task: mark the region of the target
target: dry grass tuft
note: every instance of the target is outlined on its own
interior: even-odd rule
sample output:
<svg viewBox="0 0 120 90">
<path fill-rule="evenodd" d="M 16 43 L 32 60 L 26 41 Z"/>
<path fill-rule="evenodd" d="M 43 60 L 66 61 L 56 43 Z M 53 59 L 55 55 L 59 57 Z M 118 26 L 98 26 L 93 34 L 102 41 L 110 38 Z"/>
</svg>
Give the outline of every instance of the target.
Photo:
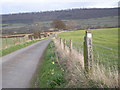
<svg viewBox="0 0 120 90">
<path fill-rule="evenodd" d="M 59 58 L 59 62 L 63 68 L 64 68 L 66 73 L 66 77 L 65 78 L 68 83 L 66 86 L 67 89 L 67 87 L 84 88 L 106 88 L 104 87 L 111 88 L 117 88 L 119 87 L 118 82 L 118 70 L 117 68 L 113 70 L 109 69 L 107 69 L 103 66 L 101 66 L 97 64 L 94 63 L 93 65 L 94 65 L 92 70 L 89 74 L 85 72 L 84 67 L 84 59 L 83 55 L 76 51 L 77 50 L 72 49 L 72 52 L 70 53 L 69 47 L 66 46 L 64 50 L 63 43 L 59 44 L 61 43 L 56 39 L 54 39 L 55 47 L 56 45 L 56 50 L 58 54 Z"/>
</svg>

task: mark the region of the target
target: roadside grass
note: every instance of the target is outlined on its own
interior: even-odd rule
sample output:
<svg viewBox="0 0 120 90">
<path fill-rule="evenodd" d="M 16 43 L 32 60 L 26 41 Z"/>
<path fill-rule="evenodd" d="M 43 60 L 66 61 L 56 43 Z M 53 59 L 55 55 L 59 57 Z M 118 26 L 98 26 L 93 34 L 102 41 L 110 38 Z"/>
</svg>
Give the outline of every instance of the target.
<svg viewBox="0 0 120 90">
<path fill-rule="evenodd" d="M 3 56 L 15 51 L 24 47 L 28 46 L 41 40 L 44 40 L 42 39 L 36 39 L 38 40 L 34 40 L 27 42 L 26 42 L 12 46 L 8 48 L 1 50 L 0 51 L 0 56 Z"/>
<path fill-rule="evenodd" d="M 55 51 L 55 47 L 53 41 L 48 45 L 48 46 L 45 53 L 44 57 L 43 61 L 44 60 L 41 66 L 40 65 L 40 70 L 39 70 L 37 75 L 36 86 L 34 87 L 41 88 L 63 88 L 65 84 L 64 76 L 64 72 L 65 73 L 63 68 L 60 67 L 59 62 L 58 60 L 57 62 L 57 59 Z"/>
</svg>

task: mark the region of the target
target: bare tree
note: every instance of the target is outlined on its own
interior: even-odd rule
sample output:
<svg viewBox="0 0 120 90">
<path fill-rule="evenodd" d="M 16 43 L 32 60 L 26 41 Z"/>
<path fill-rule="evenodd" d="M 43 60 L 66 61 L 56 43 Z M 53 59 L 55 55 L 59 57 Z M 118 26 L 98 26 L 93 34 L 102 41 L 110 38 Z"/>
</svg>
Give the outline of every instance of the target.
<svg viewBox="0 0 120 90">
<path fill-rule="evenodd" d="M 61 20 L 54 20 L 51 24 L 53 28 L 58 29 L 65 29 L 66 27 L 65 23 Z"/>
<path fill-rule="evenodd" d="M 41 38 L 41 34 L 42 30 L 41 31 L 42 26 L 43 25 L 39 23 L 35 23 L 31 26 L 33 27 L 32 30 L 33 28 L 33 33 L 34 39 Z"/>
</svg>

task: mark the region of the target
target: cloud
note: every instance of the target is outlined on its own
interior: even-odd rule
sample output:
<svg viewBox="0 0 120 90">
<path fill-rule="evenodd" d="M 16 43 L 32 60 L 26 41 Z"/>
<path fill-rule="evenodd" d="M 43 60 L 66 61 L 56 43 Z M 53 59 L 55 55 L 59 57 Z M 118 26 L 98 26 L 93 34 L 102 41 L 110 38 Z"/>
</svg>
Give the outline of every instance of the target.
<svg viewBox="0 0 120 90">
<path fill-rule="evenodd" d="M 13 3 L 19 2 L 17 3 L 21 2 L 25 2 L 23 3 L 28 2 L 33 2 L 31 3 L 35 2 L 39 3 L 40 2 L 46 2 L 44 3 L 49 2 L 119 2 L 119 0 L 1 0 L 2 3 L 10 2 Z"/>
<path fill-rule="evenodd" d="M 85 7 L 90 8 L 95 8 L 93 7 L 98 8 L 108 8 L 117 7 L 118 5 L 118 3 L 116 2 L 110 2 L 104 3 L 106 2 L 103 2 L 99 3 L 95 3 L 89 4 Z"/>
<path fill-rule="evenodd" d="M 94 7 L 99 8 L 114 7 L 117 7 L 117 3 L 118 5 L 117 1 L 119 0 L 91 0 L 93 2 L 90 2 L 90 0 L 6 0 L 2 0 L 2 13 L 6 14 L 7 13 L 12 13 L 27 12 L 34 12 L 43 11 L 58 10 L 64 9 L 79 8 L 90 8 Z M 99 2 L 102 1 L 104 2 Z"/>
</svg>

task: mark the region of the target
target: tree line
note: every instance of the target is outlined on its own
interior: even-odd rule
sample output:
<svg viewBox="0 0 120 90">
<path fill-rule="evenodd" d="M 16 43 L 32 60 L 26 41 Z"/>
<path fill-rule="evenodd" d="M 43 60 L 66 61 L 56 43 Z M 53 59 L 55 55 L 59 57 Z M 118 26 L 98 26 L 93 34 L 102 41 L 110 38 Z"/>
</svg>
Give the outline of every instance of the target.
<svg viewBox="0 0 120 90">
<path fill-rule="evenodd" d="M 118 16 L 118 12 L 119 8 L 87 8 L 89 9 L 85 8 L 83 9 L 76 9 L 60 10 L 53 11 L 39 12 L 24 13 L 10 14 L 2 15 L 2 21 L 3 25 L 5 23 L 32 23 L 38 21 L 49 21 L 58 19 L 65 20 L 78 19 L 82 19 L 97 18 L 111 16 Z"/>
</svg>

